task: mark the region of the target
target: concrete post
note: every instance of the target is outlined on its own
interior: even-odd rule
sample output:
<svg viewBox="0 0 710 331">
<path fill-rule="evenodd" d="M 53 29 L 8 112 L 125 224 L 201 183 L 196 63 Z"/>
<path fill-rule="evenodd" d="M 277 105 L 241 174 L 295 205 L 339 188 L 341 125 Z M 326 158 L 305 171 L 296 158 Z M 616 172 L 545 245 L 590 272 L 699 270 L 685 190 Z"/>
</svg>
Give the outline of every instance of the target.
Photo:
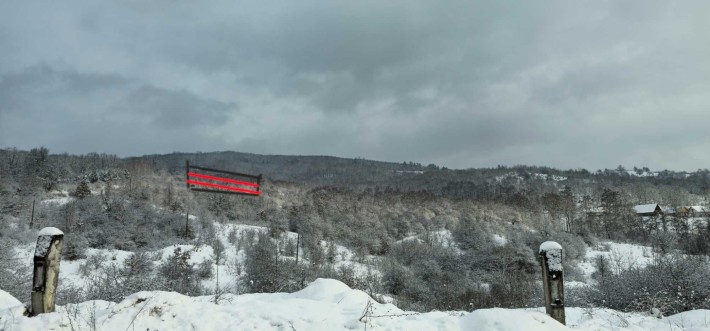
<svg viewBox="0 0 710 331">
<path fill-rule="evenodd" d="M 550 241 L 542 243 L 539 249 L 540 259 L 542 270 L 544 293 L 546 313 L 550 316 L 564 325 L 565 323 L 564 296 L 563 274 L 562 263 L 562 246 L 556 242 Z"/>
<path fill-rule="evenodd" d="M 47 227 L 39 231 L 34 257 L 34 268 L 31 299 L 30 316 L 35 316 L 39 314 L 53 312 L 55 309 L 55 300 L 56 290 L 60 266 L 61 255 L 64 233 L 60 230 L 53 227 Z"/>
</svg>

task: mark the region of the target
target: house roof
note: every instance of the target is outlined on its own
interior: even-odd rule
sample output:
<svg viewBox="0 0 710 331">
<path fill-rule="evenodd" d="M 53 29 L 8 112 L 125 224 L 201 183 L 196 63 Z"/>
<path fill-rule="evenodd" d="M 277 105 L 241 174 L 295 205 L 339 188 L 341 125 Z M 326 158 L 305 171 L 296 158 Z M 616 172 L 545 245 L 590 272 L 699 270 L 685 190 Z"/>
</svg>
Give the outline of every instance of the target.
<svg viewBox="0 0 710 331">
<path fill-rule="evenodd" d="M 658 204 L 645 204 L 643 205 L 638 205 L 634 206 L 634 209 L 637 214 L 652 213 L 654 213 L 658 207 Z"/>
<path fill-rule="evenodd" d="M 706 211 L 705 207 L 701 206 L 692 206 L 688 207 L 690 211 L 695 212 L 706 212 Z"/>
</svg>

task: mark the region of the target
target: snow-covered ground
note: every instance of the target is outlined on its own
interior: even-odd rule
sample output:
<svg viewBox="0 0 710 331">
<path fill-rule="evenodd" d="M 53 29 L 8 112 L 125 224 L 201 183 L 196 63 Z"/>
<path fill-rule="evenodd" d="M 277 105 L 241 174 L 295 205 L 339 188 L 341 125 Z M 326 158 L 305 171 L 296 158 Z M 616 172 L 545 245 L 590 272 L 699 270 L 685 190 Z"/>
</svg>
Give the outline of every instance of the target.
<svg viewBox="0 0 710 331">
<path fill-rule="evenodd" d="M 55 190 L 50 193 L 51 198 L 47 199 L 41 201 L 42 204 L 49 205 L 63 205 L 68 203 L 74 200 L 75 199 L 69 196 L 69 192 L 66 190 Z"/>
<path fill-rule="evenodd" d="M 189 297 L 172 292 L 139 292 L 118 303 L 95 301 L 56 307 L 58 311 L 31 318 L 23 316 L 23 308 L 19 301 L 0 290 L 0 330 L 122 330 L 260 330 L 301 331 L 329 330 L 427 330 L 506 331 L 581 330 L 586 331 L 623 330 L 674 331 L 710 331 L 710 310 L 696 310 L 660 319 L 642 314 L 628 314 L 605 309 L 594 310 L 577 308 L 567 308 L 567 328 L 553 320 L 538 309 L 483 309 L 472 312 L 439 312 L 419 313 L 403 311 L 391 304 L 381 304 L 374 301 L 364 292 L 352 289 L 337 280 L 319 278 L 303 290 L 293 293 L 226 295 L 216 302 L 213 296 Z"/>
<path fill-rule="evenodd" d="M 55 198 L 54 198 L 42 200 L 42 203 L 48 205 L 52 204 L 57 205 L 64 205 L 74 200 L 74 198 L 70 197 L 57 197 Z"/>
<path fill-rule="evenodd" d="M 586 253 L 585 260 L 579 263 L 578 266 L 584 274 L 587 283 L 593 282 L 591 276 L 597 269 L 598 262 L 603 259 L 609 264 L 610 272 L 618 273 L 619 271 L 635 267 L 643 267 L 649 264 L 653 261 L 653 255 L 651 247 L 624 243 L 617 243 L 609 241 L 600 242 L 598 246 L 589 248 Z"/>
<path fill-rule="evenodd" d="M 444 229 L 430 232 L 427 239 L 425 234 L 416 234 L 408 236 L 394 243 L 398 243 L 408 241 L 415 240 L 421 243 L 429 241 L 433 241 L 438 243 L 446 247 L 450 247 L 455 246 L 454 239 L 452 234 L 450 230 L 446 230 Z"/>
<path fill-rule="evenodd" d="M 353 290 L 337 280 L 320 279 L 301 291 L 295 293 L 224 295 L 215 304 L 212 296 L 190 297 L 168 292 L 143 292 L 135 294 L 118 303 L 95 301 L 59 307 L 56 313 L 30 318 L 23 317 L 21 305 L 17 300 L 0 290 L 0 331 L 11 330 L 244 330 L 535 330 L 570 330 L 546 316 L 541 309 L 486 309 L 473 312 L 440 312 L 418 313 L 402 311 L 391 304 L 378 304 L 363 292 Z M 710 311 L 693 311 L 661 319 L 641 314 L 628 314 L 606 309 L 567 308 L 567 325 L 574 330 L 705 330 L 710 331 Z M 588 249 L 585 260 L 579 265 L 585 276 L 585 282 L 565 286 L 582 286 L 593 283 L 591 276 L 599 259 L 604 258 L 610 265 L 611 272 L 635 266 L 642 267 L 652 262 L 653 256 L 650 247 L 602 241 L 598 246 Z M 227 248 L 223 266 L 213 265 L 213 276 L 218 270 L 221 289 L 235 285 L 243 274 L 236 274 L 229 264 L 244 263 L 244 249 L 238 250 L 228 240 L 230 232 L 234 231 L 239 241 L 249 231 L 259 232 L 268 231 L 264 227 L 236 224 L 215 224 L 215 235 Z M 213 257 L 213 248 L 207 245 L 172 245 L 149 253 L 156 266 L 169 257 L 176 247 L 192 252 L 190 262 L 195 265 Z M 86 263 L 86 258 L 75 261 L 61 261 L 60 285 L 81 287 L 87 279 L 80 266 Z M 353 252 L 342 246 L 336 246 L 337 252 L 334 267 L 351 266 L 360 277 L 372 271 L 368 265 L 357 261 Z M 133 253 L 124 251 L 88 249 L 87 256 L 102 255 L 103 264 L 121 263 Z M 432 238 L 454 245 L 450 231 L 443 230 L 431 234 Z M 30 263 L 34 244 L 16 248 L 23 254 L 22 259 Z M 203 280 L 203 285 L 210 294 L 215 289 L 217 276 Z M 492 240 L 503 246 L 508 238 L 495 234 Z M 283 236 L 295 241 L 297 234 L 288 232 Z M 423 240 L 416 235 L 402 240 Z M 322 244 L 325 249 L 329 245 L 325 240 Z"/>
</svg>

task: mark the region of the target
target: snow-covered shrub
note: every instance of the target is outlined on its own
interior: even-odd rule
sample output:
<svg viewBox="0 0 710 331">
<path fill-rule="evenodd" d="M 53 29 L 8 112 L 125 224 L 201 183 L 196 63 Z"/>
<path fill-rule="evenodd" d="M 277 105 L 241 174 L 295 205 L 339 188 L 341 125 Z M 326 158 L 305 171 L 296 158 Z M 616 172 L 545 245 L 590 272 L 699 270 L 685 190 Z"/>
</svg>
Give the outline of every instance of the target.
<svg viewBox="0 0 710 331">
<path fill-rule="evenodd" d="M 326 254 L 326 259 L 328 263 L 334 263 L 337 256 L 337 247 L 335 243 L 331 241 L 331 242 L 328 243 Z"/>
<path fill-rule="evenodd" d="M 277 246 L 271 240 L 270 236 L 266 233 L 259 233 L 256 243 L 246 249 L 246 253 L 245 270 L 247 275 L 246 280 L 249 292 L 266 293 L 277 292 L 281 287 L 281 275 L 280 271 L 284 268 L 279 268 L 280 262 L 278 258 Z"/>
<path fill-rule="evenodd" d="M 198 264 L 197 266 L 197 270 L 196 272 L 198 277 L 202 279 L 208 279 L 212 277 L 213 276 L 212 267 L 213 263 L 215 262 L 211 259 L 205 259 L 205 260 Z"/>
<path fill-rule="evenodd" d="M 404 294 L 407 286 L 410 286 L 416 282 L 416 275 L 409 269 L 393 260 L 388 260 L 381 266 L 382 278 L 382 284 L 385 291 L 396 296 Z"/>
<path fill-rule="evenodd" d="M 55 305 L 64 305 L 74 303 L 78 303 L 86 301 L 85 288 L 71 284 L 67 282 L 59 282 L 57 286 L 56 297 Z"/>
<path fill-rule="evenodd" d="M 82 199 L 91 195 L 91 192 L 88 183 L 85 181 L 81 181 L 77 186 L 74 191 L 71 192 L 71 196 L 81 199 Z"/>
<path fill-rule="evenodd" d="M 79 265 L 79 271 L 82 276 L 87 277 L 97 270 L 101 267 L 102 263 L 108 260 L 108 256 L 103 253 L 97 253 L 87 257 L 85 261 Z"/>
<path fill-rule="evenodd" d="M 591 288 L 584 294 L 589 302 L 597 306 L 601 306 L 624 311 L 649 311 L 653 309 L 657 309 L 664 314 L 671 314 L 694 309 L 710 309 L 710 289 L 707 285 L 707 279 L 710 279 L 710 263 L 706 257 L 668 255 L 643 268 L 631 268 L 617 273 L 606 273 L 604 277 L 599 277 L 599 284 L 597 288 Z"/>
<path fill-rule="evenodd" d="M 226 248 L 223 243 L 218 239 L 214 239 L 210 244 L 211 248 L 212 246 L 213 252 L 212 257 L 217 265 L 219 265 L 223 264 L 225 256 L 226 256 Z"/>
<path fill-rule="evenodd" d="M 297 242 L 292 239 L 286 239 L 285 242 L 284 249 L 283 247 L 283 252 L 286 256 L 295 257 L 296 253 L 296 243 Z"/>
<path fill-rule="evenodd" d="M 190 250 L 182 251 L 181 247 L 176 247 L 174 251 L 158 268 L 158 280 L 162 282 L 162 290 L 173 291 L 188 295 L 200 295 L 203 291 L 196 273 L 192 266 L 189 262 L 191 254 Z"/>
<path fill-rule="evenodd" d="M 146 252 L 135 252 L 135 253 L 126 258 L 123 263 L 122 276 L 128 279 L 137 278 L 146 278 L 151 275 L 153 268 L 150 255 Z"/>
<path fill-rule="evenodd" d="M 579 236 L 564 232 L 559 232 L 550 237 L 550 238 L 560 244 L 563 248 L 564 260 L 575 260 L 580 261 L 584 259 L 586 255 L 586 250 L 587 246 L 583 239 Z"/>
<path fill-rule="evenodd" d="M 340 267 L 335 270 L 337 274 L 335 278 L 341 281 L 347 285 L 351 288 L 356 289 L 362 289 L 364 284 L 362 284 L 363 280 L 359 279 L 356 275 L 355 270 L 352 266 L 345 265 L 341 265 Z"/>
<path fill-rule="evenodd" d="M 488 299 L 488 305 L 478 306 L 474 299 L 472 303 L 472 308 L 507 307 L 505 308 L 522 307 L 537 307 L 543 304 L 541 297 L 542 290 L 536 286 L 535 279 L 519 273 L 506 275 L 492 282 L 490 288 L 490 292 L 487 293 Z"/>
<path fill-rule="evenodd" d="M 130 293 L 126 293 L 122 283 L 123 283 L 120 271 L 120 266 L 114 263 L 110 263 L 105 265 L 104 265 L 93 275 L 87 278 L 83 290 L 85 295 L 84 300 L 103 300 L 117 302 L 121 300 Z"/>
<path fill-rule="evenodd" d="M 237 232 L 236 228 L 232 228 L 229 232 L 227 238 L 229 243 L 233 245 L 235 245 L 237 241 Z"/>
<path fill-rule="evenodd" d="M 483 250 L 495 245 L 493 244 L 493 234 L 488 231 L 488 227 L 484 222 L 472 217 L 467 216 L 461 218 L 459 222 L 452 232 L 454 238 L 461 249 L 466 250 Z"/>
<path fill-rule="evenodd" d="M 86 250 L 89 246 L 89 242 L 85 236 L 81 233 L 66 233 L 64 237 L 62 252 L 62 256 L 68 260 L 74 260 L 84 258 L 86 257 Z"/>
<path fill-rule="evenodd" d="M 678 246 L 678 235 L 672 232 L 664 231 L 654 231 L 650 236 L 651 246 L 656 253 L 661 254 L 667 254 L 673 252 Z"/>
<path fill-rule="evenodd" d="M 412 265 L 416 261 L 422 258 L 431 256 L 432 252 L 432 247 L 415 239 L 416 240 L 408 240 L 400 242 L 392 246 L 388 255 L 404 265 Z"/>
<path fill-rule="evenodd" d="M 114 262 L 102 263 L 98 263 L 97 269 L 87 277 L 84 287 L 81 290 L 80 297 L 84 300 L 104 300 L 116 302 L 122 300 L 126 296 L 140 291 L 160 289 L 162 283 L 152 275 L 152 264 L 147 253 L 141 252 L 137 252 L 128 257 L 121 265 Z M 92 255 L 92 257 L 100 257 L 103 255 Z M 67 300 L 74 300 L 72 297 Z"/>
</svg>

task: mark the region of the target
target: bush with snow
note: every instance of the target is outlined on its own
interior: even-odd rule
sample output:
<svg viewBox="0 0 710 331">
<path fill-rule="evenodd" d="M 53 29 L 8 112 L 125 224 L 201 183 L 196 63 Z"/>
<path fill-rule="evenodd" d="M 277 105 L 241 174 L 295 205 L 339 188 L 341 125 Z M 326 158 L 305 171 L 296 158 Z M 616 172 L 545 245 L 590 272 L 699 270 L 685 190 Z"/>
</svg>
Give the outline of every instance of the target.
<svg viewBox="0 0 710 331">
<path fill-rule="evenodd" d="M 617 274 L 608 272 L 598 278 L 599 286 L 588 288 L 582 295 L 592 305 L 626 311 L 649 312 L 655 308 L 665 315 L 696 309 L 710 309 L 710 288 L 707 283 L 710 278 L 710 261 L 705 257 L 668 255 L 658 259 L 651 264 L 644 267 L 632 267 Z"/>
</svg>

